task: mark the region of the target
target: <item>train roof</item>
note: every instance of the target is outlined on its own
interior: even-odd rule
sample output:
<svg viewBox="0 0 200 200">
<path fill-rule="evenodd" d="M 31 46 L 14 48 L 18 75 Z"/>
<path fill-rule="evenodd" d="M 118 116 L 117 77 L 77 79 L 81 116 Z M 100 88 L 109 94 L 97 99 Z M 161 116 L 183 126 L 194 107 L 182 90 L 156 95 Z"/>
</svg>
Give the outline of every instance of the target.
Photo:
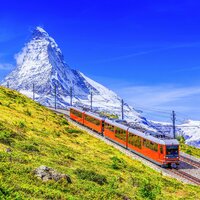
<svg viewBox="0 0 200 200">
<path fill-rule="evenodd" d="M 106 119 L 108 118 L 101 117 L 90 112 L 87 112 L 82 109 L 74 107 L 69 107 L 71 108 L 81 112 L 83 112 L 88 115 L 100 120 L 104 120 L 105 122 L 118 127 L 125 130 L 128 130 L 130 134 L 131 133 L 137 135 L 146 139 L 154 142 L 159 144 L 166 145 L 179 145 L 179 142 L 175 139 L 170 138 L 166 136 L 157 134 L 158 133 L 148 131 L 144 132 L 139 131 L 127 125 L 122 124 L 119 122 L 124 122 L 120 120 L 116 122 L 116 120 Z"/>
<path fill-rule="evenodd" d="M 146 132 L 144 133 L 135 129 L 122 124 L 120 124 L 114 121 L 107 119 L 106 118 L 105 122 L 110 124 L 114 126 L 117 126 L 122 129 L 127 130 L 128 130 L 128 132 L 133 134 L 154 142 L 159 144 L 166 145 L 179 145 L 179 143 L 176 139 L 172 139 L 168 137 L 164 137 L 160 138 L 155 136 L 152 132 Z"/>
<path fill-rule="evenodd" d="M 150 132 L 145 132 L 145 133 L 135 130 L 137 129 L 129 128 L 128 131 L 130 133 L 132 133 L 139 136 L 151 141 L 152 141 L 159 144 L 166 145 L 179 145 L 179 143 L 176 139 L 172 139 L 168 137 L 164 138 L 166 137 L 158 138 L 160 137 L 157 137 Z"/>
<path fill-rule="evenodd" d="M 93 117 L 100 120 L 104 121 L 105 119 L 105 118 L 98 116 L 90 112 L 84 112 L 85 114 Z"/>
<path fill-rule="evenodd" d="M 127 130 L 128 127 L 125 125 L 118 123 L 117 122 L 113 120 L 105 119 L 105 122 L 110 124 L 114 126 L 117 126 L 122 129 Z"/>
<path fill-rule="evenodd" d="M 85 114 L 93 117 L 100 120 L 104 120 L 105 118 L 99 116 L 94 114 L 91 112 L 83 111 L 85 110 L 74 107 L 69 107 L 71 108 L 78 111 L 85 113 Z"/>
</svg>

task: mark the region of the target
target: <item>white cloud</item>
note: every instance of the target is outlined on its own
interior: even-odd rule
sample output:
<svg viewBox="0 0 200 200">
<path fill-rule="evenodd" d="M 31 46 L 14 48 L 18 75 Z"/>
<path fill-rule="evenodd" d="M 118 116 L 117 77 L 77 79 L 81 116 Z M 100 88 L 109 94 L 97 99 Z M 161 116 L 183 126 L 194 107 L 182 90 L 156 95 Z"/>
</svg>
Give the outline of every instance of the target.
<svg viewBox="0 0 200 200">
<path fill-rule="evenodd" d="M 25 54 L 26 56 L 27 47 L 24 47 L 21 52 L 20 52 L 16 54 L 15 55 L 14 57 L 16 61 L 17 65 L 22 65 L 24 58 Z"/>
<path fill-rule="evenodd" d="M 167 85 L 162 85 L 160 86 L 134 86 L 126 87 L 118 89 L 118 93 L 131 105 L 136 108 L 140 109 L 144 111 L 150 110 L 155 111 L 154 113 L 157 111 L 167 111 L 170 113 L 172 109 L 173 110 L 180 112 L 184 115 L 184 114 L 191 117 L 189 118 L 200 119 L 200 111 L 199 107 L 200 97 L 200 86 L 188 87 L 182 87 Z"/>
<path fill-rule="evenodd" d="M 194 95 L 200 95 L 200 87 L 177 87 L 162 85 L 164 86 L 135 86 L 122 88 L 119 90 L 120 94 L 126 97 L 132 97 L 131 99 L 132 102 L 136 101 L 137 102 L 142 102 L 146 104 L 147 103 L 152 106 L 156 105 L 160 105 L 166 103 L 173 102 L 179 100 L 180 100 L 185 97 L 190 97 Z"/>
<path fill-rule="evenodd" d="M 14 65 L 7 63 L 1 63 L 0 66 L 0 70 L 10 70 L 14 68 Z"/>
</svg>

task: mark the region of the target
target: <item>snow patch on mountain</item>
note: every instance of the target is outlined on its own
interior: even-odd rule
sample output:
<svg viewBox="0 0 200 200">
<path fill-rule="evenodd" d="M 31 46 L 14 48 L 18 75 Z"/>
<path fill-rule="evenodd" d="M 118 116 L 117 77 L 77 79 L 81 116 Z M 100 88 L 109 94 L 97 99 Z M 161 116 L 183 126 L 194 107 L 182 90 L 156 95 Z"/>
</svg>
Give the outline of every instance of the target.
<svg viewBox="0 0 200 200">
<path fill-rule="evenodd" d="M 183 135 L 186 140 L 186 144 L 200 148 L 200 121 L 188 120 L 186 122 L 178 126 L 177 125 L 178 130 L 178 134 Z"/>
</svg>

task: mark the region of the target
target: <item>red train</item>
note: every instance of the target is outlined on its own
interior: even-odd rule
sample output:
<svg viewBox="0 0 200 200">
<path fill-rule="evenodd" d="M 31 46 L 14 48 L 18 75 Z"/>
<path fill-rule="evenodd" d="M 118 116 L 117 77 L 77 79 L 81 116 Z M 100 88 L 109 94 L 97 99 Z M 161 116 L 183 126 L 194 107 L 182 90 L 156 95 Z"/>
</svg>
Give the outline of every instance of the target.
<svg viewBox="0 0 200 200">
<path fill-rule="evenodd" d="M 86 112 L 82 110 L 77 108 L 71 107 L 70 110 L 70 118 L 87 127 L 101 134 L 108 139 L 114 142 L 143 157 L 160 166 L 165 167 L 169 167 L 173 164 L 179 165 L 179 144 L 177 140 L 162 135 L 156 134 L 149 134 L 135 129 L 112 120 L 106 119 L 93 114 L 89 112 Z"/>
</svg>

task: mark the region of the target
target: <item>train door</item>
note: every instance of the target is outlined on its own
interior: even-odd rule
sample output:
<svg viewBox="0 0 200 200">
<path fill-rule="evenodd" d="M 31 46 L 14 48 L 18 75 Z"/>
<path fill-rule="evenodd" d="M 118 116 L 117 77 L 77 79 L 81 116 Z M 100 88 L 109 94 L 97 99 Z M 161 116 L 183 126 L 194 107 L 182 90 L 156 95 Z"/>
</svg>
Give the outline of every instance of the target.
<svg viewBox="0 0 200 200">
<path fill-rule="evenodd" d="M 85 112 L 83 112 L 82 115 L 82 124 L 85 125 Z"/>
<path fill-rule="evenodd" d="M 163 145 L 159 145 L 159 156 L 160 160 L 163 160 L 164 158 L 164 146 Z"/>
<path fill-rule="evenodd" d="M 101 133 L 104 134 L 104 124 L 105 124 L 103 119 L 101 122 Z"/>
</svg>

